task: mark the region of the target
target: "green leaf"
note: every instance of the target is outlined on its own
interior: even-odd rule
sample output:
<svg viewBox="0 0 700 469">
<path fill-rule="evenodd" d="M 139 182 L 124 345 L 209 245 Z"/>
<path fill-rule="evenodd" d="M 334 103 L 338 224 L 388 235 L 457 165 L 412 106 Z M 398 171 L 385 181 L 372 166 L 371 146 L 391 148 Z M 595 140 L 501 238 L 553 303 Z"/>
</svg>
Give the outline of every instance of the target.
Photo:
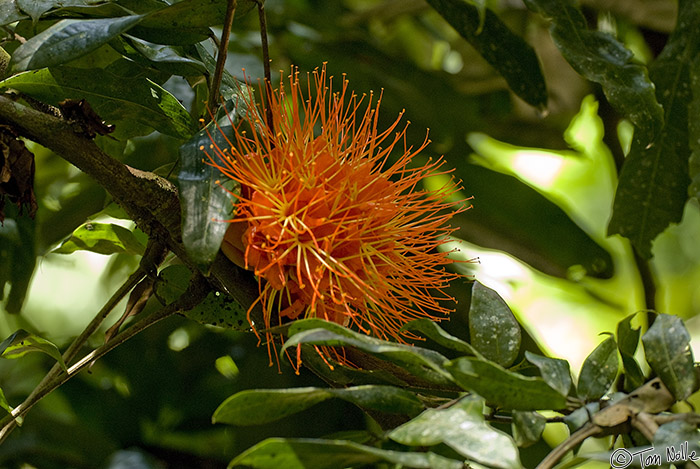
<svg viewBox="0 0 700 469">
<path fill-rule="evenodd" d="M 483 410 L 483 400 L 475 396 L 466 396 L 452 406 L 446 409 L 428 409 L 417 417 L 393 430 L 388 434 L 389 438 L 404 445 L 415 446 L 433 446 L 443 443 L 467 458 L 494 467 L 505 469 L 521 468 L 517 448 L 510 436 L 491 427 L 484 421 Z"/>
<path fill-rule="evenodd" d="M 20 314 L 37 262 L 36 242 L 37 224 L 35 220 L 29 217 L 19 215 L 16 205 L 8 204 L 5 208 L 6 219 L 0 225 L 0 301 L 4 301 L 4 308 L 10 314 Z M 5 285 L 9 283 L 9 293 L 5 289 Z"/>
<path fill-rule="evenodd" d="M 59 351 L 55 344 L 34 334 L 30 333 L 22 329 L 20 329 L 11 335 L 0 344 L 0 355 L 2 358 L 13 359 L 19 358 L 28 353 L 35 352 L 41 352 L 50 356 L 56 360 L 64 371 L 68 371 Z"/>
<path fill-rule="evenodd" d="M 3 391 L 1 387 L 0 390 L 0 408 L 1 408 L 7 411 L 7 413 L 11 414 L 13 409 L 9 404 L 7 401 Z"/>
<path fill-rule="evenodd" d="M 110 43 L 110 44 L 121 53 L 134 60 L 146 66 L 150 66 L 172 74 L 186 76 L 203 75 L 206 70 L 203 63 L 201 61 L 181 55 L 174 47 L 156 44 L 134 37 L 127 35 L 123 35 Z"/>
<path fill-rule="evenodd" d="M 551 387 L 541 378 L 524 376 L 504 369 L 498 365 L 491 362 L 469 357 L 462 357 L 445 364 L 445 368 L 451 373 L 455 380 L 463 389 L 474 392 L 485 398 L 490 405 L 507 410 L 538 410 L 561 409 L 566 406 L 566 396 Z"/>
<path fill-rule="evenodd" d="M 557 391 L 563 396 L 567 396 L 571 388 L 572 382 L 569 364 L 566 360 L 551 358 L 538 355 L 526 350 L 525 356 L 527 360 L 539 369 L 542 379 L 551 387 Z"/>
<path fill-rule="evenodd" d="M 663 50 L 650 67 L 650 75 L 656 86 L 656 94 L 665 111 L 663 130 L 657 134 L 651 135 L 643 128 L 636 131 L 630 152 L 623 166 L 613 208 L 613 215 L 608 228 L 609 235 L 619 233 L 629 239 L 643 258 L 651 258 L 651 242 L 672 223 L 680 222 L 687 197 L 688 187 L 690 183 L 688 161 L 690 153 L 689 140 L 689 118 L 688 109 L 693 97 L 691 85 L 691 69 L 693 62 L 700 53 L 700 30 L 696 27 L 700 19 L 700 3 L 688 0 L 679 2 L 678 23 Z"/>
<path fill-rule="evenodd" d="M 475 281 L 472 291 L 472 295 L 469 313 L 469 325 L 471 344 L 475 348 L 488 359 L 504 367 L 510 366 L 515 360 L 519 352 L 521 341 L 521 332 L 520 327 L 511 310 L 497 292 Z"/>
<path fill-rule="evenodd" d="M 293 322 L 288 331 L 289 337 L 283 346 L 282 351 L 300 344 L 310 344 L 332 346 L 346 346 L 353 347 L 393 363 L 397 364 L 416 376 L 439 385 L 454 386 L 450 377 L 440 365 L 448 361 L 444 356 L 435 351 L 415 346 L 410 346 L 381 340 L 358 333 L 337 324 L 318 319 L 305 319 Z"/>
<path fill-rule="evenodd" d="M 265 390 L 248 390 L 237 393 L 225 400 L 215 411 L 211 421 L 215 423 L 223 423 L 242 426 L 262 424 L 272 422 L 302 411 L 321 402 L 335 397 L 350 402 L 363 408 L 388 413 L 416 415 L 423 410 L 423 405 L 413 393 L 391 386 L 382 386 L 368 385 L 348 388 L 328 389 L 308 387 L 303 388 Z"/>
<path fill-rule="evenodd" d="M 654 85 L 648 76 L 646 68 L 633 62 L 633 54 L 611 35 L 605 32 L 588 30 L 586 19 L 572 0 L 525 0 L 527 7 L 552 21 L 550 32 L 554 42 L 564 57 L 577 72 L 586 78 L 602 85 L 604 93 L 612 105 L 623 115 L 627 117 L 638 127 L 659 130 L 663 116 L 663 111 L 656 99 Z"/>
<path fill-rule="evenodd" d="M 27 18 L 27 16 L 21 12 L 17 4 L 17 0 L 7 0 L 0 3 L 0 26 L 4 26 L 15 22 Z"/>
<path fill-rule="evenodd" d="M 664 461 L 671 462 L 675 462 L 675 467 L 681 467 L 680 462 L 684 460 L 681 456 L 685 456 L 685 461 L 691 462 L 697 459 L 697 455 L 700 454 L 700 446 L 698 442 L 700 435 L 696 424 L 680 420 L 666 423 L 660 426 L 654 435 L 653 444 L 654 448 L 663 448 L 666 458 Z M 694 453 L 694 458 L 688 458 Z"/>
<path fill-rule="evenodd" d="M 65 99 L 86 99 L 98 115 L 107 122 L 116 124 L 118 134 L 121 126 L 136 122 L 174 137 L 188 138 L 197 131 L 197 126 L 181 103 L 170 93 L 149 79 L 141 77 L 126 77 L 113 74 L 108 70 L 98 69 L 83 69 L 64 67 L 57 67 L 18 74 L 0 82 L 0 87 L 16 89 L 44 102 L 54 105 Z M 132 135 L 120 135 L 125 139 Z"/>
<path fill-rule="evenodd" d="M 689 146 L 692 153 L 689 160 L 689 174 L 691 181 L 688 191 L 689 196 L 694 198 L 700 202 L 700 119 L 694 118 L 689 120 Z M 689 116 L 700 116 L 700 55 L 693 60 L 690 69 L 690 80 L 692 95 L 692 100 L 689 106 Z"/>
<path fill-rule="evenodd" d="M 419 318 L 411 321 L 405 324 L 400 330 L 418 332 L 427 338 L 442 346 L 468 355 L 472 355 L 481 357 L 481 354 L 470 344 L 448 333 L 435 322 L 426 318 Z"/>
<path fill-rule="evenodd" d="M 182 29 L 205 28 L 212 26 L 223 24 L 227 7 L 227 0 L 184 0 L 164 8 L 151 13 L 143 21 L 142 26 L 146 27 L 168 29 Z"/>
<path fill-rule="evenodd" d="M 512 415 L 513 418 L 512 425 L 513 436 L 518 447 L 527 447 L 539 441 L 546 424 L 546 418 L 537 412 L 531 411 L 514 411 Z"/>
<path fill-rule="evenodd" d="M 221 292 L 210 292 L 205 299 L 192 309 L 182 313 L 187 318 L 204 325 L 210 325 L 240 331 L 249 331 L 250 327 L 247 317 L 247 309 L 231 296 Z M 189 284 L 191 276 L 191 271 L 183 265 L 175 265 L 164 268 L 159 274 L 155 289 L 157 297 L 165 304 L 170 304 L 181 296 L 186 290 Z"/>
<path fill-rule="evenodd" d="M 31 38 L 17 48 L 12 59 L 13 66 L 15 71 L 33 70 L 62 64 L 82 56 L 96 49 L 118 35 L 126 31 L 138 23 L 143 17 L 139 15 L 132 15 L 119 18 L 114 18 L 83 20 L 61 20 L 42 32 Z"/>
<path fill-rule="evenodd" d="M 634 356 L 636 351 L 641 333 L 641 328 L 632 328 L 631 323 L 636 314 L 632 314 L 618 323 L 617 332 L 617 341 L 625 375 L 624 389 L 629 392 L 637 388 L 643 384 L 644 380 L 644 376 Z"/>
<path fill-rule="evenodd" d="M 107 255 L 117 253 L 126 253 L 136 255 L 143 255 L 145 247 L 136 237 L 133 232 L 121 226 L 114 224 L 88 222 L 82 225 L 75 230 L 69 239 L 63 242 L 61 246 L 52 252 L 60 254 L 69 254 L 79 250 L 84 250 Z"/>
<path fill-rule="evenodd" d="M 182 212 L 182 232 L 183 242 L 192 259 L 203 265 L 211 264 L 218 253 L 225 234 L 230 225 L 226 222 L 232 219 L 236 197 L 240 190 L 240 185 L 226 176 L 211 163 L 218 163 L 218 148 L 226 148 L 234 134 L 230 122 L 237 120 L 237 113 L 241 112 L 240 107 L 244 106 L 243 100 L 236 97 L 236 101 L 230 101 L 226 108 L 232 109 L 228 116 L 219 119 L 219 123 L 212 122 L 180 147 L 181 170 L 178 177 Z"/>
<path fill-rule="evenodd" d="M 426 453 L 411 453 L 383 450 L 348 441 L 336 440 L 306 439 L 292 439 L 270 438 L 259 443 L 238 456 L 230 462 L 229 468 L 243 466 L 258 469 L 305 469 L 309 468 L 320 469 L 339 469 L 349 467 L 360 467 L 385 462 L 405 467 L 433 469 L 458 469 L 463 467 L 463 463 L 430 452 Z"/>
<path fill-rule="evenodd" d="M 449 24 L 477 50 L 482 57 L 501 74 L 515 94 L 531 105 L 543 109 L 547 103 L 547 93 L 544 78 L 535 52 L 524 40 L 515 34 L 490 10 L 470 5 L 461 0 L 428 0 L 429 4 L 438 11 Z"/>
<path fill-rule="evenodd" d="M 617 347 L 614 337 L 609 337 L 597 346 L 589 356 L 585 360 L 580 371 L 578 383 L 578 396 L 585 401 L 590 401 L 599 399 L 609 390 L 617 375 L 619 367 L 619 361 Z"/>
<path fill-rule="evenodd" d="M 697 389 L 696 376 L 693 365 L 694 361 L 690 341 L 690 336 L 681 319 L 675 316 L 664 314 L 659 314 L 652 325 L 642 338 L 646 359 L 652 369 L 661 379 L 677 400 L 684 400 Z"/>
<path fill-rule="evenodd" d="M 104 3 L 104 0 L 16 0 L 16 5 L 31 17 L 33 22 L 36 23 L 43 14 L 53 9 L 81 6 L 87 6 Z"/>
</svg>

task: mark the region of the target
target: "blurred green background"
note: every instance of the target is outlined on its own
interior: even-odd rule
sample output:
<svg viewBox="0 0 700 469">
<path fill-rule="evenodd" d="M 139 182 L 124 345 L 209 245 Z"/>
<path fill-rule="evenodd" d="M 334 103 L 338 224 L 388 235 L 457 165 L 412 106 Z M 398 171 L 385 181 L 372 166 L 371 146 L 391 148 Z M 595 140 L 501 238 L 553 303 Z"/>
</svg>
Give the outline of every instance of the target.
<svg viewBox="0 0 700 469">
<path fill-rule="evenodd" d="M 428 128 L 432 142 L 422 157 L 444 156 L 474 206 L 456 218 L 455 256 L 480 262 L 460 265 L 464 273 L 499 291 L 534 338 L 551 354 L 569 360 L 575 374 L 586 355 L 619 320 L 646 307 L 640 274 L 627 240 L 606 235 L 619 168 L 630 143 L 632 127 L 613 112 L 599 89 L 571 70 L 552 43 L 546 25 L 517 2 L 486 1 L 512 29 L 536 49 L 547 81 L 549 102 L 546 110 L 533 109 L 513 95 L 499 75 L 424 0 L 266 0 L 272 67 L 286 77 L 292 64 L 305 73 L 326 63 L 329 73 L 339 79 L 345 73 L 357 95 L 382 92 L 380 127 L 387 127 L 404 108 L 411 142 L 420 145 Z M 226 397 L 241 389 L 319 385 L 308 372 L 296 377 L 286 363 L 281 374 L 268 365 L 267 349 L 257 347 L 254 335 L 203 327 L 178 317 L 161 323 L 123 345 L 41 403 L 0 450 L 0 467 L 17 467 L 25 460 L 38 467 L 224 467 L 234 455 L 269 436 L 317 436 L 363 428 L 368 424 L 358 409 L 342 402 L 328 402 L 276 424 L 242 429 L 210 425 L 211 413 Z M 0 314 L 0 337 L 6 337 L 19 327 L 34 331 L 64 347 L 74 337 L 136 266 L 139 258 L 126 254 L 107 256 L 86 252 L 56 254 L 50 252 L 85 220 L 110 220 L 131 228 L 130 222 L 109 217 L 107 194 L 94 181 L 46 150 L 35 145 L 38 213 L 35 239 L 21 238 L 22 226 L 5 223 L 0 235 L 20 238 L 13 261 L 31 270 L 33 254 L 19 255 L 35 250 L 37 259 L 21 315 Z M 682 316 L 697 341 L 700 330 L 700 211 L 697 203 L 687 203 L 682 224 L 668 228 L 654 243 L 651 271 L 656 283 L 656 310 Z M 643 63 L 658 53 L 675 21 L 674 0 L 632 0 L 613 2 L 586 0 L 582 6 L 591 27 L 615 32 Z M 227 68 L 236 77 L 257 80 L 263 76 L 258 18 L 254 10 L 234 21 Z M 147 171 L 169 166 L 177 159 L 178 140 L 155 133 L 128 141 L 123 149 L 123 162 Z M 14 406 L 36 385 L 50 365 L 48 357 L 30 355 L 18 361 L 0 360 L 0 386 Z M 196 98 L 185 79 L 172 78 L 164 85 L 188 107 Z M 460 300 L 456 317 L 467 310 L 469 283 L 457 282 L 452 293 Z M 118 143 L 98 136 L 107 149 Z"/>
</svg>

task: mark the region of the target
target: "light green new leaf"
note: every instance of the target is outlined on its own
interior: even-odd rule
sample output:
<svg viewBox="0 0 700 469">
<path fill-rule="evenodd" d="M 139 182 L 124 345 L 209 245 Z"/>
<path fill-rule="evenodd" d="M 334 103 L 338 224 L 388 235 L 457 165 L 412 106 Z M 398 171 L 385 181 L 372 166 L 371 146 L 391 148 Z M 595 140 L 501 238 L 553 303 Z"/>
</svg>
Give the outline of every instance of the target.
<svg viewBox="0 0 700 469">
<path fill-rule="evenodd" d="M 462 357 L 447 363 L 445 367 L 452 375 L 457 383 L 465 390 L 474 392 L 485 398 L 490 405 L 507 410 L 555 410 L 564 408 L 566 404 L 566 396 L 551 387 L 542 378 L 530 377 L 509 371 L 492 362 L 469 357 Z"/>
<path fill-rule="evenodd" d="M 684 400 L 696 390 L 697 386 L 693 355 L 690 346 L 690 336 L 680 317 L 664 314 L 659 314 L 652 325 L 642 338 L 646 359 L 652 369 L 661 379 L 677 400 Z"/>
<path fill-rule="evenodd" d="M 242 453 L 229 463 L 229 468 L 245 466 L 256 469 L 305 469 L 309 468 L 320 469 L 340 469 L 350 467 L 359 467 L 372 466 L 384 462 L 403 467 L 434 469 L 458 469 L 464 467 L 462 462 L 446 458 L 431 452 L 423 453 L 412 453 L 384 450 L 343 440 L 297 439 L 270 438 L 261 442 Z"/>
<path fill-rule="evenodd" d="M 689 172 L 689 123 L 697 119 L 697 115 L 689 116 L 688 109 L 692 107 L 691 68 L 700 51 L 700 3 L 692 0 L 681 0 L 679 4 L 678 23 L 660 55 L 650 66 L 650 76 L 656 86 L 656 94 L 665 111 L 662 131 L 651 134 L 643 127 L 636 130 L 630 152 L 624 164 L 615 198 L 612 217 L 608 229 L 609 234 L 621 234 L 630 240 L 642 257 L 649 259 L 652 255 L 651 248 L 653 239 L 672 223 L 681 221 L 690 181 Z"/>
<path fill-rule="evenodd" d="M 541 14 L 552 21 L 550 32 L 554 42 L 564 57 L 577 72 L 586 78 L 602 85 L 604 93 L 613 106 L 623 115 L 627 117 L 638 127 L 651 129 L 653 133 L 661 127 L 663 111 L 656 99 L 654 85 L 647 74 L 646 68 L 633 62 L 633 53 L 608 33 L 589 30 L 584 16 L 571 0 L 524 0 L 528 8 Z"/>
<path fill-rule="evenodd" d="M 381 340 L 358 333 L 337 324 L 317 319 L 306 319 L 293 322 L 288 331 L 289 337 L 283 346 L 282 351 L 300 344 L 308 344 L 352 347 L 399 365 L 413 375 L 439 385 L 454 386 L 450 375 L 440 366 L 448 360 L 442 355 L 435 351 L 415 346 L 410 346 Z"/>
<path fill-rule="evenodd" d="M 5 410 L 9 413 L 11 413 L 13 409 L 12 408 L 7 401 L 3 391 L 1 387 L 0 390 L 0 408 L 4 409 Z"/>
<path fill-rule="evenodd" d="M 510 366 L 515 360 L 518 354 L 521 342 L 521 332 L 520 327 L 512 312 L 503 299 L 493 290 L 475 281 L 472 291 L 471 303 L 469 313 L 469 324 L 471 344 L 475 348 L 488 359 L 504 367 Z"/>
<path fill-rule="evenodd" d="M 535 107 L 544 108 L 547 103 L 547 93 L 544 78 L 535 52 L 524 40 L 515 34 L 490 10 L 481 5 L 473 6 L 462 0 L 428 0 L 429 4 L 444 17 L 447 22 L 478 51 L 481 56 L 503 76 L 512 91 L 525 101 Z M 483 3 L 471 1 L 470 3 Z"/>
<path fill-rule="evenodd" d="M 624 389 L 629 392 L 637 388 L 643 384 L 644 380 L 644 376 L 639 365 L 634 357 L 638 344 L 641 333 L 641 328 L 632 328 L 631 323 L 636 314 L 632 314 L 618 323 L 617 332 L 617 341 L 625 375 Z"/>
<path fill-rule="evenodd" d="M 13 67 L 15 71 L 33 70 L 62 64 L 87 54 L 134 26 L 144 17 L 140 15 L 132 15 L 118 18 L 82 20 L 69 19 L 60 21 L 28 40 L 17 48 L 12 58 Z"/>
<path fill-rule="evenodd" d="M 391 386 L 366 385 L 347 388 L 329 389 L 308 387 L 304 388 L 266 390 L 248 390 L 237 393 L 225 400 L 215 411 L 211 421 L 215 423 L 224 423 L 242 426 L 269 423 L 299 412 L 326 400 L 333 398 L 339 398 L 357 405 L 363 408 L 377 411 L 414 416 L 423 410 L 423 405 L 413 393 Z"/>
<path fill-rule="evenodd" d="M 121 226 L 114 224 L 88 222 L 76 229 L 72 234 L 70 238 L 63 242 L 61 246 L 51 252 L 62 254 L 69 254 L 79 250 L 84 250 L 107 255 L 117 253 L 127 253 L 135 255 L 143 255 L 145 247 L 135 236 L 133 232 Z"/>
<path fill-rule="evenodd" d="M 546 418 L 542 415 L 533 411 L 514 411 L 512 417 L 513 417 L 512 424 L 513 437 L 516 443 L 520 447 L 527 447 L 539 441 L 546 424 Z"/>
<path fill-rule="evenodd" d="M 121 126 L 135 122 L 169 135 L 180 138 L 188 138 L 197 131 L 197 125 L 183 106 L 173 95 L 149 79 L 141 77 L 126 77 L 113 74 L 108 70 L 100 69 L 83 69 L 64 67 L 56 67 L 21 73 L 0 82 L 0 88 L 13 88 L 46 103 L 54 105 L 65 99 L 86 99 L 98 115 L 107 122 L 116 124 L 118 135 Z M 134 135 L 119 135 L 123 138 L 128 138 Z"/>
<path fill-rule="evenodd" d="M 20 329 L 11 335 L 0 344 L 0 357 L 10 359 L 15 359 L 23 356 L 28 353 L 35 352 L 41 352 L 50 356 L 56 360 L 66 372 L 67 368 L 59 351 L 55 344 L 34 334 L 30 333 L 22 329 Z"/>
<path fill-rule="evenodd" d="M 485 422 L 483 414 L 483 400 L 475 396 L 466 396 L 454 405 L 446 409 L 428 409 L 417 417 L 393 430 L 388 434 L 389 438 L 404 445 L 415 446 L 432 446 L 440 444 L 445 444 L 466 458 L 494 467 L 505 469 L 517 468 L 521 467 L 517 448 L 511 437 L 493 428 Z"/>
<path fill-rule="evenodd" d="M 526 350 L 525 355 L 527 360 L 539 369 L 542 379 L 551 387 L 559 392 L 562 396 L 567 396 L 571 388 L 572 382 L 569 364 L 566 360 L 551 358 L 538 355 Z"/>
<path fill-rule="evenodd" d="M 578 392 L 578 396 L 585 401 L 590 401 L 599 399 L 609 390 L 617 375 L 619 368 L 619 362 L 617 346 L 614 337 L 609 337 L 596 347 L 586 359 L 582 365 L 577 386 Z"/>
<path fill-rule="evenodd" d="M 472 355 L 481 357 L 481 354 L 470 344 L 448 333 L 435 322 L 426 318 L 419 318 L 406 323 L 401 330 L 411 331 L 420 333 L 425 337 L 432 340 L 442 346 L 468 355 Z"/>
</svg>

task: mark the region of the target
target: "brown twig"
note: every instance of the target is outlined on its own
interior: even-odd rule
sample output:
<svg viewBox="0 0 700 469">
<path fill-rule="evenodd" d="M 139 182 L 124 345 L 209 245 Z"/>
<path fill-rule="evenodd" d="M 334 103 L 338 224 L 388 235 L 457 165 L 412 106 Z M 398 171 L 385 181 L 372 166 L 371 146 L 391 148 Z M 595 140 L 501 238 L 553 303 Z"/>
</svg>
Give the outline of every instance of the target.
<svg viewBox="0 0 700 469">
<path fill-rule="evenodd" d="M 229 41 L 232 25 L 234 19 L 237 0 L 228 0 L 227 7 L 221 39 L 218 45 L 218 50 L 216 66 L 211 82 L 208 104 L 210 115 L 214 115 L 219 103 L 219 90 L 223 75 L 228 49 Z"/>
</svg>

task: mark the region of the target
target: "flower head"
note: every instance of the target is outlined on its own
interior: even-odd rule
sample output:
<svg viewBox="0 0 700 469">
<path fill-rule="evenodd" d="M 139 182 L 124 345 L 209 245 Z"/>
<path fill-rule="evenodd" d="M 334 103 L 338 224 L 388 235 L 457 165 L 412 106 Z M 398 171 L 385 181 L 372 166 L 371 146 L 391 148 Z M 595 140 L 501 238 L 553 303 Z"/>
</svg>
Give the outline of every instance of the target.
<svg viewBox="0 0 700 469">
<path fill-rule="evenodd" d="M 260 298 L 266 328 L 299 318 L 315 317 L 351 326 L 378 337 L 399 339 L 406 335 L 399 330 L 409 320 L 421 317 L 440 319 L 452 311 L 441 302 L 452 299 L 443 291 L 456 275 L 444 269 L 454 261 L 438 249 L 454 229 L 445 225 L 454 213 L 465 209 L 464 204 L 449 197 L 458 189 L 453 182 L 436 191 L 420 190 L 421 181 L 441 168 L 442 159 L 411 168 L 412 159 L 428 145 L 428 138 L 417 149 L 406 145 L 406 127 L 396 131 L 402 115 L 386 130 L 378 131 L 379 99 L 374 107 L 372 95 L 359 97 L 348 91 L 348 83 L 344 76 L 339 90 L 335 91 L 324 67 L 311 73 L 306 88 L 302 87 L 297 70 L 290 75 L 288 84 L 268 93 L 267 105 L 255 105 L 249 96 L 246 120 L 251 130 L 247 132 L 238 127 L 230 149 L 219 150 L 212 162 L 226 175 L 242 185 L 236 212 L 221 249 L 231 260 L 254 272 L 260 284 Z M 272 117 L 270 126 L 263 117 L 270 111 Z"/>
</svg>

